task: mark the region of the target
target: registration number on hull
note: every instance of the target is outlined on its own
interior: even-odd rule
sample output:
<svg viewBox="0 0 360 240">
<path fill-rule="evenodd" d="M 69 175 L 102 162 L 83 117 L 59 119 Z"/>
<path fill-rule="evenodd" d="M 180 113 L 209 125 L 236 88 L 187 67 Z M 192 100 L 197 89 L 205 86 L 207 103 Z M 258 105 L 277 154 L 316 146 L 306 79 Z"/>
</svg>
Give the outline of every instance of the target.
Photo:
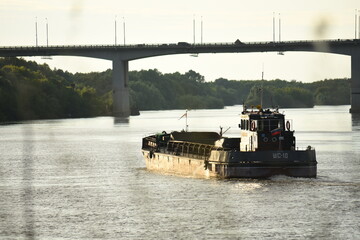
<svg viewBox="0 0 360 240">
<path fill-rule="evenodd" d="M 288 153 L 274 153 L 272 154 L 273 158 L 274 159 L 288 159 Z"/>
</svg>

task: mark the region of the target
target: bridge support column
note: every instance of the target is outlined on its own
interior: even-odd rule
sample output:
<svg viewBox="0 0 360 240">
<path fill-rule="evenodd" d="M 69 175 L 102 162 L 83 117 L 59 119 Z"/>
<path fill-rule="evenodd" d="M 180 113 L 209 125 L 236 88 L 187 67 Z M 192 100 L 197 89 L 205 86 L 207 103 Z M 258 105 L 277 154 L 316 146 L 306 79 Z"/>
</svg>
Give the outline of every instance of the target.
<svg viewBox="0 0 360 240">
<path fill-rule="evenodd" d="M 128 61 L 124 60 L 114 59 L 113 62 L 113 73 L 112 77 L 113 93 L 113 113 L 114 117 L 126 117 L 130 116 L 130 106 L 128 78 Z"/>
<path fill-rule="evenodd" d="M 360 113 L 360 52 L 356 53 L 351 56 L 351 107 L 350 112 L 353 113 Z"/>
</svg>

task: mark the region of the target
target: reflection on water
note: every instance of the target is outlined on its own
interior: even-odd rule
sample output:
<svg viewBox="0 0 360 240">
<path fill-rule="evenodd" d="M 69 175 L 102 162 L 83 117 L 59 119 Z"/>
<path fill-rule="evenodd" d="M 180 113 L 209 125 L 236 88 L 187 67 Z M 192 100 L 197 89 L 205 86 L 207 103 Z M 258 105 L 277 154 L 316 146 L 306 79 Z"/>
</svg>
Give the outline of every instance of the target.
<svg viewBox="0 0 360 240">
<path fill-rule="evenodd" d="M 353 113 L 352 115 L 351 113 L 352 121 L 352 126 L 354 127 L 353 129 L 353 131 L 355 127 L 355 130 L 359 130 L 360 124 L 360 113 Z"/>
<path fill-rule="evenodd" d="M 186 122 L 180 119 L 184 110 L 160 111 L 147 111 L 138 116 L 120 120 L 109 117 L 86 119 L 72 119 L 26 122 L 22 124 L 0 126 L 0 239 L 212 239 L 356 239 L 360 234 L 358 226 L 360 190 L 360 143 L 359 118 L 348 113 L 349 106 L 325 106 L 312 109 L 285 109 L 286 118 L 293 120 L 298 147 L 310 145 L 316 148 L 318 164 L 318 179 L 307 179 L 276 176 L 267 180 L 239 179 L 226 180 L 186 178 L 147 172 L 140 150 L 142 137 L 150 133 L 183 129 Z M 241 106 L 235 106 L 220 110 L 195 110 L 187 112 L 190 131 L 219 131 L 219 126 L 231 127 L 225 136 L 239 136 L 238 126 Z"/>
<path fill-rule="evenodd" d="M 114 122 L 115 126 L 116 124 L 129 123 L 129 117 L 114 117 Z"/>
<path fill-rule="evenodd" d="M 34 211 L 33 207 L 34 205 L 33 201 L 34 197 L 33 188 L 33 180 L 34 182 L 33 171 L 34 166 L 33 159 L 33 138 L 32 140 L 33 132 L 33 128 L 30 126 L 26 126 L 22 125 L 23 135 L 23 146 L 22 152 L 23 156 L 22 157 L 23 161 L 22 170 L 22 184 L 23 190 L 22 188 L 23 215 L 23 219 L 25 223 L 24 230 L 24 234 L 27 239 L 34 239 L 35 235 L 35 226 Z"/>
<path fill-rule="evenodd" d="M 352 117 L 352 142 L 353 150 L 359 153 L 360 151 L 360 143 L 359 145 L 360 139 L 360 113 L 354 114 L 353 112 Z M 360 159 L 360 154 L 356 157 L 359 159 Z"/>
</svg>

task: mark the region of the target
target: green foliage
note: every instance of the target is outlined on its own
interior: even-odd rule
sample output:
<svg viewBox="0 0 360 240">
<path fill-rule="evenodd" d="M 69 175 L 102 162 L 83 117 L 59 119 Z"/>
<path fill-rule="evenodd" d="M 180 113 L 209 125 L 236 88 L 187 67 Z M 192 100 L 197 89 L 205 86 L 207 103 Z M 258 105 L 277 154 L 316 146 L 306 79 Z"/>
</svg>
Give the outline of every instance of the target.
<svg viewBox="0 0 360 240">
<path fill-rule="evenodd" d="M 274 80 L 270 81 L 230 80 L 221 77 L 213 82 L 205 82 L 204 76 L 192 70 L 182 74 L 178 72 L 163 74 L 156 69 L 149 70 L 133 71 L 129 72 L 130 104 L 132 112 L 139 110 L 184 109 L 199 109 L 222 108 L 226 106 L 240 104 L 259 105 L 262 92 L 264 107 L 278 106 L 283 107 L 312 107 L 316 105 L 337 105 L 350 103 L 350 79 L 343 79 L 325 80 L 312 83 L 305 83 L 294 81 Z M 107 70 L 103 72 L 79 73 L 74 74 L 58 69 L 51 70 L 47 64 L 39 64 L 19 58 L 0 58 L 0 122 L 30 119 L 64 118 L 71 117 L 87 117 L 103 115 L 112 115 L 112 70 Z"/>
<path fill-rule="evenodd" d="M 342 105 L 349 104 L 350 94 L 350 81 L 348 80 L 337 79 L 333 80 L 326 80 L 318 82 L 312 83 L 312 87 L 316 89 L 315 94 L 314 92 L 315 102 L 318 105 Z"/>
<path fill-rule="evenodd" d="M 95 88 L 84 87 L 79 89 L 70 86 L 73 81 L 73 76 L 69 73 L 57 70 L 51 70 L 46 64 L 38 65 L 37 63 L 16 58 L 0 58 L 0 121 L 11 121 L 35 119 L 48 119 L 72 117 L 85 117 L 96 116 L 104 113 L 103 109 L 105 109 L 102 102 L 97 98 Z"/>
<path fill-rule="evenodd" d="M 308 90 L 302 88 L 294 87 L 287 87 L 279 88 L 271 86 L 262 87 L 258 86 L 254 86 L 250 91 L 249 95 L 246 102 L 249 106 L 252 105 L 254 106 L 261 105 L 261 94 L 262 98 L 263 108 L 266 108 L 278 106 L 285 108 L 304 107 L 313 107 L 314 105 L 313 97 L 312 93 Z"/>
</svg>

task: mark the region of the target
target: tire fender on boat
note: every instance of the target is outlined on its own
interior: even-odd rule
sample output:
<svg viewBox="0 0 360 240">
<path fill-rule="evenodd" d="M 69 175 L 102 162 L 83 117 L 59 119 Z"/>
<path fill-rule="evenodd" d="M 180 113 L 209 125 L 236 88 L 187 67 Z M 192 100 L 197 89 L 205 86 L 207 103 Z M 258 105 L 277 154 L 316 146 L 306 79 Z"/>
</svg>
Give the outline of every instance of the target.
<svg viewBox="0 0 360 240">
<path fill-rule="evenodd" d="M 286 122 L 286 128 L 289 132 L 291 128 L 291 126 L 289 120 Z"/>
<path fill-rule="evenodd" d="M 252 121 L 251 124 L 251 129 L 249 130 L 254 131 L 256 129 L 255 122 L 256 121 Z"/>
</svg>

